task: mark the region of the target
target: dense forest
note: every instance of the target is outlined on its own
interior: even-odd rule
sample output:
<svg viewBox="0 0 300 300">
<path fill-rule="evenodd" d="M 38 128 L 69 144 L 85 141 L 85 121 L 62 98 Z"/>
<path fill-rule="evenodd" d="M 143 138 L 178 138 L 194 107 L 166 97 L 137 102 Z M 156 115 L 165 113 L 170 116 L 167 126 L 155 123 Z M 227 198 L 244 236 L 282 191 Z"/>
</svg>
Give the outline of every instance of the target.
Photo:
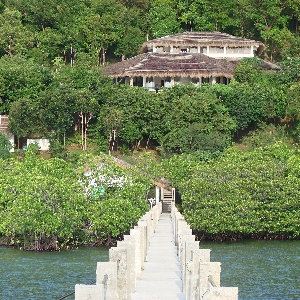
<svg viewBox="0 0 300 300">
<path fill-rule="evenodd" d="M 243 0 L 224 1 L 188 0 L 132 0 L 74 0 L 70 1 L 0 0 L 0 113 L 9 115 L 9 129 L 16 137 L 16 149 L 23 147 L 23 138 L 48 138 L 50 142 L 49 159 L 41 159 L 34 144 L 27 152 L 16 150 L 14 156 L 9 152 L 10 146 L 4 136 L 0 135 L 0 235 L 3 243 L 35 250 L 54 250 L 79 244 L 110 245 L 132 226 L 148 208 L 146 197 L 153 179 L 166 178 L 181 192 L 183 213 L 199 237 L 220 240 L 246 238 L 299 238 L 299 183 L 300 97 L 300 71 L 299 0 L 269 0 L 265 1 Z M 261 57 L 241 60 L 229 85 L 176 86 L 154 93 L 141 88 L 115 84 L 101 72 L 103 66 L 138 54 L 145 40 L 185 31 L 215 30 L 261 41 L 266 45 Z M 156 158 L 141 157 L 136 169 L 124 170 L 117 167 L 104 156 L 98 157 L 101 152 L 108 153 L 109 149 L 129 159 L 140 150 L 152 150 Z M 263 68 L 262 60 L 274 62 L 281 68 L 277 71 L 266 72 Z M 97 181 L 93 186 L 83 172 L 86 165 L 92 168 Z M 97 187 L 105 188 L 105 196 L 98 194 Z M 100 170 L 96 166 L 104 161 L 107 167 Z M 123 178 L 127 184 L 117 183 L 115 178 Z M 148 174 L 141 174 L 140 169 L 148 170 Z M 113 141 L 115 148 L 110 148 Z"/>
<path fill-rule="evenodd" d="M 299 15 L 300 7 L 299 0 L 268 0 L 264 1 L 248 0 L 217 1 L 199 0 L 121 0 L 117 1 L 109 0 L 67 0 L 62 2 L 57 0 L 51 0 L 44 2 L 33 0 L 0 0 L 0 7 L 1 16 L 0 21 L 0 56 L 5 54 L 12 55 L 21 54 L 32 58 L 39 63 L 50 64 L 58 57 L 70 63 L 79 53 L 88 53 L 101 59 L 106 51 L 109 58 L 128 57 L 137 53 L 141 45 L 145 40 L 183 31 L 219 31 L 243 37 L 262 41 L 266 46 L 265 58 L 274 61 L 282 60 L 288 56 L 293 57 L 299 54 Z"/>
<path fill-rule="evenodd" d="M 235 0 L 229 4 L 225 1 L 212 2 L 208 1 L 188 0 L 181 1 L 163 0 L 149 1 L 145 0 L 127 1 L 100 0 L 80 1 L 63 1 L 52 0 L 44 3 L 36 0 L 24 1 L 1 0 L 0 5 L 0 114 L 9 114 L 11 131 L 18 138 L 17 148 L 22 148 L 22 137 L 42 137 L 50 139 L 53 152 L 62 153 L 68 136 L 80 141 L 84 150 L 88 141 L 97 144 L 99 150 L 107 150 L 108 141 L 114 139 L 120 149 L 134 150 L 140 147 L 152 147 L 164 153 L 181 151 L 188 152 L 204 149 L 222 150 L 233 142 L 239 141 L 250 132 L 262 128 L 277 135 L 282 135 L 287 129 L 292 138 L 298 141 L 298 92 L 300 40 L 298 29 L 300 1 L 269 1 Z M 242 61 L 236 71 L 235 79 L 230 86 L 219 86 L 199 88 L 189 87 L 176 88 L 154 95 L 144 90 L 112 85 L 111 80 L 102 74 L 101 66 L 138 54 L 142 43 L 149 39 L 186 30 L 216 30 L 261 41 L 266 45 L 261 59 L 275 62 L 283 68 L 275 74 L 265 74 L 261 69 L 259 60 Z"/>
</svg>

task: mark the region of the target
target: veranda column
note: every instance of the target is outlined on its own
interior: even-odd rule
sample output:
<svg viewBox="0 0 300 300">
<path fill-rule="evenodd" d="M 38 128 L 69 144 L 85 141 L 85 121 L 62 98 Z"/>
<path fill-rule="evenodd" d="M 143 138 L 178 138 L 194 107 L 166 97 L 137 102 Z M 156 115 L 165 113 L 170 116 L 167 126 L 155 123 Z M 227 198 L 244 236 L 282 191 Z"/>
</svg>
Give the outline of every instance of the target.
<svg viewBox="0 0 300 300">
<path fill-rule="evenodd" d="M 143 78 L 143 86 L 145 89 L 146 85 L 146 79 L 147 79 L 144 75 Z"/>
<path fill-rule="evenodd" d="M 171 77 L 171 84 L 170 82 L 171 86 L 172 88 L 175 84 L 175 78 L 173 77 Z"/>
<path fill-rule="evenodd" d="M 156 198 L 155 196 L 156 201 L 156 205 L 160 200 L 159 198 L 160 194 L 160 187 L 159 186 L 155 186 L 155 192 Z"/>
<path fill-rule="evenodd" d="M 210 54 L 209 47 L 208 45 L 207 47 L 207 55 L 209 55 Z"/>
<path fill-rule="evenodd" d="M 130 77 L 130 86 L 133 86 L 133 77 Z"/>
</svg>

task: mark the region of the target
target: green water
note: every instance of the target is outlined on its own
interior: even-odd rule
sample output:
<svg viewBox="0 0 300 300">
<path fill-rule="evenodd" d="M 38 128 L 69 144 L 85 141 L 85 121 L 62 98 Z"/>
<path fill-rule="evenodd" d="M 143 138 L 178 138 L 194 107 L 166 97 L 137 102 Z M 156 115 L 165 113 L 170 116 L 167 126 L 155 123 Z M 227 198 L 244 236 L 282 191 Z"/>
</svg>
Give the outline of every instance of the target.
<svg viewBox="0 0 300 300">
<path fill-rule="evenodd" d="M 217 261 L 221 262 L 221 286 L 238 286 L 239 290 L 239 300 L 253 300 L 264 299 L 271 300 L 300 299 L 300 241 L 263 241 L 243 241 L 231 243 L 210 243 L 204 242 L 200 244 L 200 248 L 207 248 L 211 249 L 211 261 Z"/>
<path fill-rule="evenodd" d="M 0 247 L 0 299 L 3 300 L 9 299 L 13 300 L 26 299 L 34 300 L 57 299 L 73 291 L 76 283 L 85 284 L 90 283 L 96 279 L 96 265 L 97 261 L 108 261 L 108 250 L 100 248 L 91 248 L 87 247 L 72 251 L 52 252 L 44 252 L 40 253 L 16 250 L 10 248 Z M 65 299 L 74 299 L 74 297 L 69 297 Z"/>
<path fill-rule="evenodd" d="M 244 241 L 232 243 L 201 243 L 201 248 L 211 248 L 211 261 L 218 261 L 222 262 L 221 286 L 239 286 L 239 300 L 257 300 L 264 299 L 271 300 L 300 299 L 300 241 Z M 21 251 L 8 248 L 0 247 L 0 300 L 11 299 L 15 300 L 28 299 L 34 300 L 57 299 L 74 290 L 75 284 L 79 283 L 86 284 L 96 279 L 96 261 L 108 261 L 108 250 L 99 248 L 83 248 L 73 251 L 38 253 Z M 67 300 L 75 298 L 68 297 Z"/>
</svg>

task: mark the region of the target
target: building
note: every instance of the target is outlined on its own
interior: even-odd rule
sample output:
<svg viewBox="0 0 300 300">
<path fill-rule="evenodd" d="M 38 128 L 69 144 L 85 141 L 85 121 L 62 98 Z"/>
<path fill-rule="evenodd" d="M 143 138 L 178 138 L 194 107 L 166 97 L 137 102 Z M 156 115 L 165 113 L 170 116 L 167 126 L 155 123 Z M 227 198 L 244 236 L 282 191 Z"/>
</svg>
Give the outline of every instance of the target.
<svg viewBox="0 0 300 300">
<path fill-rule="evenodd" d="M 132 86 L 138 86 L 157 91 L 160 87 L 170 87 L 176 84 L 185 84 L 194 83 L 195 85 L 220 83 L 228 84 L 233 77 L 238 60 L 247 57 L 253 57 L 262 53 L 264 45 L 260 42 L 230 35 L 225 33 L 215 32 L 186 32 L 163 37 L 145 42 L 142 47 L 142 54 L 108 66 L 103 69 L 105 74 L 111 77 L 117 82 L 128 84 Z M 266 63 L 266 68 L 272 68 L 272 65 Z"/>
<path fill-rule="evenodd" d="M 7 136 L 8 139 L 12 145 L 11 153 L 13 150 L 14 152 L 14 135 L 8 132 L 8 126 L 9 122 L 8 117 L 7 115 L 0 115 L 0 133 Z"/>
<path fill-rule="evenodd" d="M 12 146 L 11 152 L 14 152 L 15 148 L 19 143 L 15 143 L 15 136 L 11 133 L 8 131 L 9 121 L 9 117 L 6 115 L 0 115 L 0 133 L 6 135 Z M 39 150 L 43 150 L 44 151 L 49 150 L 50 143 L 48 139 L 32 139 L 24 138 L 22 143 L 21 148 L 27 147 L 30 145 L 28 144 L 37 143 L 39 147 Z"/>
</svg>

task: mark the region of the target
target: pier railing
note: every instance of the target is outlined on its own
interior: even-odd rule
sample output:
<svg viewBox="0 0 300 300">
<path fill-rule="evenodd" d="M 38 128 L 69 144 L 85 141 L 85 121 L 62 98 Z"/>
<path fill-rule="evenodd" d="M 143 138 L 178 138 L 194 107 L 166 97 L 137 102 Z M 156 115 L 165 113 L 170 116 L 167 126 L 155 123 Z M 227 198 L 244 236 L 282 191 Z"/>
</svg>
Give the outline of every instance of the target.
<svg viewBox="0 0 300 300">
<path fill-rule="evenodd" d="M 175 244 L 177 248 L 178 257 L 180 262 L 181 268 L 183 291 L 186 295 L 186 300 L 206 300 L 210 299 L 217 300 L 234 300 L 238 299 L 238 287 L 221 287 L 220 284 L 221 262 L 210 262 L 210 249 L 203 249 L 199 248 L 199 241 L 196 241 L 194 235 L 192 235 L 192 230 L 174 204 L 171 205 L 171 215 L 175 240 Z"/>
<path fill-rule="evenodd" d="M 148 246 L 152 237 L 161 213 L 162 213 L 162 204 L 160 201 L 154 206 L 138 221 L 138 225 L 131 229 L 129 235 L 125 235 L 123 241 L 118 241 L 117 246 L 109 249 L 109 262 L 98 262 L 96 272 L 96 285 L 89 285 L 77 284 L 75 287 L 75 300 L 85 300 L 89 299 L 100 300 L 130 299 L 131 295 L 135 290 L 137 277 L 139 278 L 145 262 L 146 260 Z"/>
<path fill-rule="evenodd" d="M 109 251 L 109 262 L 97 262 L 96 279 L 96 285 L 89 285 L 77 284 L 75 287 L 75 300 L 114 300 L 118 299 L 127 300 L 131 299 L 131 294 L 136 291 L 136 280 L 141 277 L 141 273 L 144 268 L 144 262 L 147 261 L 147 250 L 162 212 L 162 202 L 157 202 L 138 222 L 137 226 L 130 230 L 130 234 L 124 236 L 124 241 L 118 241 L 116 247 L 112 247 Z M 180 264 L 182 284 L 182 288 L 187 300 L 238 300 L 238 287 L 220 287 L 221 262 L 210 262 L 210 249 L 203 249 L 199 248 L 199 241 L 195 240 L 192 230 L 176 207 L 174 203 L 171 204 L 171 218 L 174 236 L 173 237 L 177 251 L 178 259 Z"/>
</svg>

